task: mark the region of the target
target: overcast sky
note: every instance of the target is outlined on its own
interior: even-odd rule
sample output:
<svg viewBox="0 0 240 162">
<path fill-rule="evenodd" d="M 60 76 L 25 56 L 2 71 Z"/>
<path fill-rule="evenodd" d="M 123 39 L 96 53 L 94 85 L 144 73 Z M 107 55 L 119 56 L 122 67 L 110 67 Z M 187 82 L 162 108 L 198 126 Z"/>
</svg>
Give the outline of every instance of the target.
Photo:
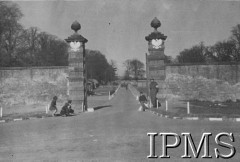
<svg viewBox="0 0 240 162">
<path fill-rule="evenodd" d="M 136 58 L 145 63 L 145 54 L 147 51 L 147 44 L 145 37 L 153 31 L 149 24 L 155 16 L 161 21 L 162 25 L 158 30 L 168 37 L 165 43 L 165 54 L 174 57 L 182 50 L 197 44 L 202 41 L 207 45 L 212 45 L 216 42 L 226 39 L 230 36 L 232 27 L 240 23 L 240 1 L 218 0 L 80 0 L 78 1 L 17 1 L 24 15 L 21 21 L 23 25 L 27 28 L 32 26 L 37 27 L 41 30 L 57 36 L 63 40 L 73 33 L 70 27 L 73 21 L 78 20 L 82 27 L 80 32 L 88 41 L 86 48 L 100 51 L 105 54 L 108 60 L 112 59 L 117 62 L 120 74 L 123 72 L 122 62 L 127 59 Z"/>
</svg>

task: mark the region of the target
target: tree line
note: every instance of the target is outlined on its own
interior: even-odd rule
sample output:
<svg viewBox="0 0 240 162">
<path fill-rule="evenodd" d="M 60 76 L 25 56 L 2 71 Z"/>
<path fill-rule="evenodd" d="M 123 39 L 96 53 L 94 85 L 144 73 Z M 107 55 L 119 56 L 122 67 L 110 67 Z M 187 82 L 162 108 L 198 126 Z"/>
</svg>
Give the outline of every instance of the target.
<svg viewBox="0 0 240 162">
<path fill-rule="evenodd" d="M 180 63 L 204 63 L 225 62 L 239 62 L 240 60 L 240 23 L 232 28 L 230 37 L 228 39 L 221 41 L 216 42 L 215 44 L 211 46 L 206 46 L 203 41 L 198 44 L 199 45 L 195 45 L 188 49 L 185 49 L 179 53 L 176 58 L 175 62 Z"/>
<path fill-rule="evenodd" d="M 68 48 L 68 44 L 63 40 L 59 39 L 58 37 L 42 31 L 36 27 L 32 27 L 25 29 L 19 21 L 23 16 L 23 15 L 18 5 L 14 2 L 0 1 L 0 67 L 18 67 L 41 66 L 68 66 L 68 56 L 67 52 Z M 117 67 L 112 59 L 109 63 L 105 56 L 99 51 L 90 50 L 86 50 L 86 58 L 87 74 L 88 78 L 96 79 L 100 82 L 105 83 L 116 79 L 116 73 Z"/>
<path fill-rule="evenodd" d="M 62 40 L 50 34 L 45 32 L 41 32 L 37 27 L 31 27 L 25 30 L 19 22 L 23 15 L 18 5 L 12 2 L 1 1 L 0 4 L 0 67 L 27 66 L 56 66 L 67 65 L 67 44 Z"/>
<path fill-rule="evenodd" d="M 116 81 L 117 77 L 116 73 L 117 69 L 115 61 L 111 60 L 108 62 L 105 56 L 100 51 L 90 50 L 86 50 L 86 61 L 87 77 L 95 79 L 104 84 L 105 84 L 108 82 Z"/>
<path fill-rule="evenodd" d="M 125 80 L 136 80 L 143 79 L 144 77 L 145 72 L 144 68 L 144 64 L 140 61 L 137 59 L 127 59 L 123 64 L 125 68 L 125 70 L 123 78 Z"/>
</svg>

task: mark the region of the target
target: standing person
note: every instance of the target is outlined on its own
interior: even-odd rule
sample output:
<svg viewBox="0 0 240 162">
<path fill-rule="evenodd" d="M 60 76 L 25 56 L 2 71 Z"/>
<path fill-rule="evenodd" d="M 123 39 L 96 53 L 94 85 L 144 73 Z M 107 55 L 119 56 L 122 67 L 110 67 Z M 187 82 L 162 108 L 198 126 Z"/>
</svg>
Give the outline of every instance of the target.
<svg viewBox="0 0 240 162">
<path fill-rule="evenodd" d="M 52 116 L 55 116 L 57 112 L 57 109 L 56 102 L 58 98 L 57 96 L 54 96 L 51 102 L 49 109 L 52 113 Z"/>
<path fill-rule="evenodd" d="M 150 86 L 150 94 L 151 102 L 153 106 L 153 107 L 157 107 L 157 100 L 156 96 L 158 92 L 159 88 L 158 90 L 158 86 L 157 82 L 154 81 L 154 79 L 149 80 L 151 81 Z"/>
<path fill-rule="evenodd" d="M 144 96 L 143 92 L 140 92 L 139 100 L 141 107 L 138 109 L 141 111 L 145 111 L 145 109 L 148 108 L 144 105 L 147 103 L 147 99 L 145 95 Z"/>
</svg>

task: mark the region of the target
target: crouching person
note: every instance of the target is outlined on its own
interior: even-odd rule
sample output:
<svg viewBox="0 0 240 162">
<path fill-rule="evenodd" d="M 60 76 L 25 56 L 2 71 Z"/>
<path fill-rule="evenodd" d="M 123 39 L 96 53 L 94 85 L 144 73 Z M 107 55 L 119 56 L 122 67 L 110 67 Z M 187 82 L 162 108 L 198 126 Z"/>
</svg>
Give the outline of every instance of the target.
<svg viewBox="0 0 240 162">
<path fill-rule="evenodd" d="M 144 104 L 147 104 L 147 99 L 145 95 L 144 96 L 143 92 L 140 92 L 139 100 L 141 107 L 140 105 L 139 111 L 145 111 L 146 108 L 147 110 L 147 106 Z"/>
<path fill-rule="evenodd" d="M 68 116 L 74 114 L 74 111 L 71 107 L 72 100 L 71 102 L 71 100 L 67 100 L 69 101 L 65 103 L 65 104 L 62 108 L 60 114 L 61 116 L 65 116 L 63 115 Z"/>
<path fill-rule="evenodd" d="M 68 107 L 69 113 L 70 114 L 72 114 L 70 115 L 74 114 L 74 109 L 73 111 L 72 107 L 71 103 L 72 105 L 72 100 L 70 100 L 68 101 L 69 105 Z"/>
<path fill-rule="evenodd" d="M 57 96 L 54 96 L 49 107 L 50 112 L 51 110 L 52 116 L 56 116 L 57 110 L 58 110 L 56 104 L 57 98 L 58 100 Z"/>
</svg>

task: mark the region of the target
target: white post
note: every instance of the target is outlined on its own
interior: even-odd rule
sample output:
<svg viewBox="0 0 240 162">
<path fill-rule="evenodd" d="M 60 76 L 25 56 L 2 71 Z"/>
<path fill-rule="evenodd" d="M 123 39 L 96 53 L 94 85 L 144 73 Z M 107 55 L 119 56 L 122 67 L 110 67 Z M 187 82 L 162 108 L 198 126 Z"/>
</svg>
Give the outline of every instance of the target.
<svg viewBox="0 0 240 162">
<path fill-rule="evenodd" d="M 46 108 L 46 114 L 48 114 L 48 109 L 49 105 L 47 105 Z"/>
<path fill-rule="evenodd" d="M 166 101 L 166 111 L 168 111 L 168 101 L 166 99 L 165 103 Z"/>
<path fill-rule="evenodd" d="M 1 119 L 3 114 L 2 113 L 2 106 L 0 109 L 0 115 Z"/>
<path fill-rule="evenodd" d="M 190 114 L 190 105 L 188 101 L 187 104 L 187 114 Z"/>
<path fill-rule="evenodd" d="M 109 92 L 109 101 L 111 99 L 110 90 Z"/>
<path fill-rule="evenodd" d="M 159 106 L 158 101 L 157 99 L 157 110 Z"/>
</svg>

